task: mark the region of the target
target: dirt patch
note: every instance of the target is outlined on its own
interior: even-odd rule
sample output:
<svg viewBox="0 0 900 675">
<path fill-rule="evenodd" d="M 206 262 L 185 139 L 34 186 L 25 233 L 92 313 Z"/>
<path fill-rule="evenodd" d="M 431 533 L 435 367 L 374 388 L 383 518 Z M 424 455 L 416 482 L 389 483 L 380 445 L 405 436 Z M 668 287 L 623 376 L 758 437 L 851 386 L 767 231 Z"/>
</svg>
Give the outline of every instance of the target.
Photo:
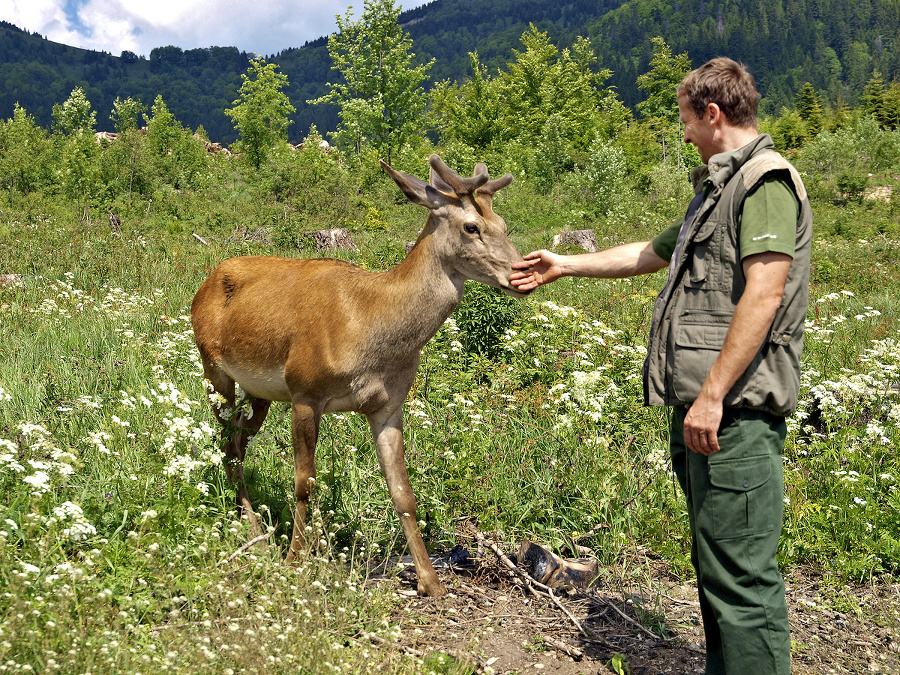
<svg viewBox="0 0 900 675">
<path fill-rule="evenodd" d="M 571 674 L 626 671 L 638 675 L 703 673 L 704 667 L 704 642 L 694 582 L 679 581 L 662 561 L 647 559 L 640 572 L 644 582 L 640 588 L 606 580 L 624 579 L 622 571 L 603 570 L 599 584 L 585 591 L 558 591 L 561 607 L 544 593 L 533 594 L 489 552 L 463 574 L 448 570 L 437 571 L 450 592 L 444 599 L 419 598 L 415 593 L 414 572 L 405 572 L 396 580 L 399 602 L 391 620 L 401 625 L 402 637 L 395 647 L 434 660 L 439 653 L 452 655 L 462 669 L 438 672 L 551 673 Z M 827 675 L 833 673 L 900 673 L 900 584 L 875 584 L 863 587 L 837 586 L 811 571 L 797 569 L 786 574 L 792 636 L 792 672 L 801 675 Z M 575 620 L 591 632 L 589 637 L 577 629 Z M 624 662 L 629 670 L 613 667 Z"/>
</svg>

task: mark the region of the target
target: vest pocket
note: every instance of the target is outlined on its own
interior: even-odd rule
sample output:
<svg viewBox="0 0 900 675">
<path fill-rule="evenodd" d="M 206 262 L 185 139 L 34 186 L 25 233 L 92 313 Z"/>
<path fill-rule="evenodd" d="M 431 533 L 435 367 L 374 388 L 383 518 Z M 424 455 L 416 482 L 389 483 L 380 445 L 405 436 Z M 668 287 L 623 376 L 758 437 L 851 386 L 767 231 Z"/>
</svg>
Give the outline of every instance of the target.
<svg viewBox="0 0 900 675">
<path fill-rule="evenodd" d="M 690 267 L 685 277 L 685 286 L 690 287 L 701 287 L 705 285 L 713 268 L 717 265 L 719 237 L 713 237 L 723 221 L 717 220 L 710 220 L 701 224 L 692 241 L 693 248 Z"/>
<path fill-rule="evenodd" d="M 729 458 L 721 462 L 709 461 L 708 465 L 710 488 L 708 495 L 714 539 L 732 539 L 762 534 L 773 531 L 774 510 L 780 506 L 780 496 L 771 494 L 771 458 L 767 455 L 743 458 Z"/>
<path fill-rule="evenodd" d="M 676 398 L 683 403 L 690 403 L 695 400 L 704 381 L 720 352 L 726 336 L 731 318 L 731 314 L 724 314 L 720 317 L 714 313 L 698 314 L 697 319 L 706 321 L 719 319 L 729 322 L 724 324 L 710 324 L 692 323 L 690 315 L 684 316 L 675 329 L 674 349 L 672 365 L 672 376 L 671 385 Z"/>
</svg>

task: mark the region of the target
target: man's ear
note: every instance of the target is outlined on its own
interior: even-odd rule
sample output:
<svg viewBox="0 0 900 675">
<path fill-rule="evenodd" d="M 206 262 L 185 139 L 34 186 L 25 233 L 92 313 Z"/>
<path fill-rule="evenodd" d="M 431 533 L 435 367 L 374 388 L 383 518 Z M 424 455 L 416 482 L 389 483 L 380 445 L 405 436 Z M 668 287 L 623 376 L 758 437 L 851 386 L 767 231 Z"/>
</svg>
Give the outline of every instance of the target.
<svg viewBox="0 0 900 675">
<path fill-rule="evenodd" d="M 712 102 L 707 105 L 706 111 L 705 111 L 711 124 L 715 124 L 721 122 L 724 118 L 724 114 L 720 108 L 717 103 Z"/>
</svg>

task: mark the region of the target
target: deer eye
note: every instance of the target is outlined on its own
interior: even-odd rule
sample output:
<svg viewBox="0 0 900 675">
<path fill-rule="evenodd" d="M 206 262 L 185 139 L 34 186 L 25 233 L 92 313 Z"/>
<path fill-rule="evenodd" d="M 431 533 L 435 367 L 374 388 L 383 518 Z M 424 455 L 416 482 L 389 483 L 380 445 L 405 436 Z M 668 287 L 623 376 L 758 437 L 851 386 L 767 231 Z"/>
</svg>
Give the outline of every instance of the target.
<svg viewBox="0 0 900 675">
<path fill-rule="evenodd" d="M 464 231 L 470 234 L 475 234 L 479 232 L 478 226 L 472 223 L 468 223 L 464 225 Z"/>
</svg>

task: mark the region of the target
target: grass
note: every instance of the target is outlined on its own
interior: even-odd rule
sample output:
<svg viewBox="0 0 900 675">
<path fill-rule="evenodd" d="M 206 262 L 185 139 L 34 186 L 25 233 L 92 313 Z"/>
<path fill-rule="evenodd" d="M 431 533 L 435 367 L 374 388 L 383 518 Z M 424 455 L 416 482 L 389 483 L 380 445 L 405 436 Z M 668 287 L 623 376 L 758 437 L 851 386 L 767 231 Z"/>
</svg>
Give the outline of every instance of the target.
<svg viewBox="0 0 900 675">
<path fill-rule="evenodd" d="M 210 248 L 151 219 L 136 218 L 121 236 L 100 225 L 87 229 L 63 205 L 35 199 L 0 215 L 0 273 L 19 272 L 23 281 L 0 289 L 0 672 L 370 672 L 373 662 L 390 673 L 438 669 L 434 657 L 425 662 L 374 646 L 368 632 L 390 641 L 407 627 L 387 624 L 391 595 L 378 589 L 362 591 L 369 563 L 402 551 L 403 543 L 363 417 L 351 414 L 326 416 L 318 445 L 316 515 L 310 526 L 312 548 L 299 568 L 279 563 L 290 532 L 292 482 L 289 413 L 277 404 L 249 452 L 251 495 L 273 532 L 273 546 L 256 547 L 223 565 L 248 539 L 247 524 L 235 519 L 232 494 L 215 448 L 215 429 L 186 316 L 193 293 L 215 262 L 235 254 L 311 255 L 285 236 L 255 242 L 230 235 L 239 222 L 203 219 Z M 514 542 L 527 536 L 568 556 L 576 545 L 592 547 L 604 566 L 629 560 L 636 547 L 652 549 L 689 575 L 687 528 L 682 503 L 669 475 L 665 410 L 642 407 L 640 372 L 652 302 L 664 278 L 656 276 L 624 281 L 563 280 L 502 311 L 503 330 L 491 332 L 476 322 L 447 322 L 427 347 L 406 408 L 407 459 L 426 539 L 437 550 L 456 543 L 455 520 L 466 517 Z M 816 203 L 817 235 L 801 402 L 785 448 L 786 520 L 780 555 L 783 565 L 813 564 L 850 582 L 897 574 L 900 559 L 900 395 L 896 394 L 900 364 L 896 302 L 900 243 L 869 226 L 893 218 L 887 206 L 867 206 L 864 233 L 836 207 Z M 355 229 L 361 251 L 340 254 L 365 268 L 382 269 L 395 264 L 425 218 L 420 209 L 391 202 L 376 204 L 385 229 Z M 536 195 L 519 182 L 496 206 L 510 223 L 525 223 L 511 236 L 523 251 L 550 244 L 552 225 L 572 220 L 564 199 L 531 210 Z M 636 198 L 618 206 L 626 224 L 599 219 L 596 236 L 606 245 L 646 236 L 672 216 L 670 202 L 644 204 Z M 471 293 L 481 315 L 501 301 L 483 293 Z M 248 196 L 232 195 L 235 216 L 254 211 Z M 489 352 L 467 352 L 464 345 L 496 340 Z"/>
</svg>

